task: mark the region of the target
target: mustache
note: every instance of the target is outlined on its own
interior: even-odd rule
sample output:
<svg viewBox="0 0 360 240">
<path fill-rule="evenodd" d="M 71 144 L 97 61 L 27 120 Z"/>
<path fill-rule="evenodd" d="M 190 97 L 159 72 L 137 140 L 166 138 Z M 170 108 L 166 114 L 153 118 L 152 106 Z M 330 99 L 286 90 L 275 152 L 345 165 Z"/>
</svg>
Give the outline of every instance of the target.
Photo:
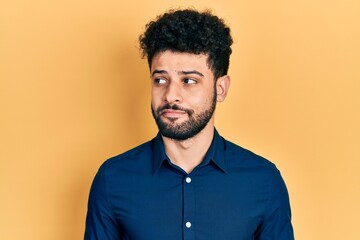
<svg viewBox="0 0 360 240">
<path fill-rule="evenodd" d="M 174 110 L 178 110 L 186 112 L 188 115 L 192 115 L 193 114 L 193 110 L 187 109 L 179 106 L 175 104 L 171 105 L 169 104 L 167 104 L 163 106 L 158 108 L 157 110 L 158 114 L 161 114 L 162 111 L 170 109 Z"/>
</svg>

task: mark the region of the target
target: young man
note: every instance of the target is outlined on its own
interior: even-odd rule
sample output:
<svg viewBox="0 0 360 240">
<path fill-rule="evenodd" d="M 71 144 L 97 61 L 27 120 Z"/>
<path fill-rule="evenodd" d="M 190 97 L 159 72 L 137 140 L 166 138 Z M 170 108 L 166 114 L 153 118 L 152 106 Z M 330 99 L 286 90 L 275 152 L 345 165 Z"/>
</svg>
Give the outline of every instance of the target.
<svg viewBox="0 0 360 240">
<path fill-rule="evenodd" d="M 145 32 L 140 38 L 140 44 L 144 54 L 148 60 L 152 85 L 152 112 L 160 133 L 154 139 L 127 152 L 106 161 L 100 168 L 94 180 L 90 193 L 86 224 L 85 239 L 180 240 L 289 240 L 294 239 L 291 221 L 289 200 L 286 187 L 279 172 L 271 162 L 222 138 L 214 127 L 214 114 L 216 103 L 225 100 L 230 84 L 230 78 L 227 74 L 232 41 L 229 29 L 222 20 L 208 12 L 200 13 L 194 10 L 169 11 L 148 24 Z"/>
</svg>

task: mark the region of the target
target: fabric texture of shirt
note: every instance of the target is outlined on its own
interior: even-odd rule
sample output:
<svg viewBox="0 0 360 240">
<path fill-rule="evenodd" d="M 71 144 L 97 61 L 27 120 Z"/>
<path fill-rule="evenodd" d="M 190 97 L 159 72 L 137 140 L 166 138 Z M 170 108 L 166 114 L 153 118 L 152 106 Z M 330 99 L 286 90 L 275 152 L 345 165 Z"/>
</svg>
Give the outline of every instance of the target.
<svg viewBox="0 0 360 240">
<path fill-rule="evenodd" d="M 198 240 L 294 240 L 289 200 L 287 190 L 281 175 L 273 163 L 224 139 L 215 131 L 213 141 L 203 161 L 189 175 L 177 166 L 171 163 L 165 152 L 162 138 L 160 134 L 150 141 L 122 154 L 105 161 L 95 176 L 90 192 L 86 222 L 85 240 Z"/>
</svg>

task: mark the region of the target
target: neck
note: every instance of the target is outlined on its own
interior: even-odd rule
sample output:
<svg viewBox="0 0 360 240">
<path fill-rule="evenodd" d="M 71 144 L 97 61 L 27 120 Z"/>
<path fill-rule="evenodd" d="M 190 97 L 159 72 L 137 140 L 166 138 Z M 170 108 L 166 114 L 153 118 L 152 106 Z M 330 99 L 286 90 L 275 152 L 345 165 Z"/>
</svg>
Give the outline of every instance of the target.
<svg viewBox="0 0 360 240">
<path fill-rule="evenodd" d="M 209 121 L 206 127 L 200 132 L 192 138 L 180 141 L 169 138 L 162 136 L 164 143 L 166 153 L 170 159 L 172 163 L 182 168 L 185 172 L 189 173 L 198 165 L 203 161 L 204 157 L 210 146 L 214 135 L 214 126 L 213 121 Z"/>
</svg>

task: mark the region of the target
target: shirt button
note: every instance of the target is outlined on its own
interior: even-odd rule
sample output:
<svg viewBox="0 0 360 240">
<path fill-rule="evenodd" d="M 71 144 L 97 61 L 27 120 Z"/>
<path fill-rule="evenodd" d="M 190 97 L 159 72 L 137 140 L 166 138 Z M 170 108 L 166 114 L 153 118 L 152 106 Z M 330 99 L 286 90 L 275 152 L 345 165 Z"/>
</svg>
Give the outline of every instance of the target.
<svg viewBox="0 0 360 240">
<path fill-rule="evenodd" d="M 192 181 L 190 177 L 187 177 L 186 180 L 187 183 L 190 183 Z"/>
<path fill-rule="evenodd" d="M 185 226 L 188 228 L 192 227 L 191 226 L 191 222 L 186 222 Z"/>
</svg>

